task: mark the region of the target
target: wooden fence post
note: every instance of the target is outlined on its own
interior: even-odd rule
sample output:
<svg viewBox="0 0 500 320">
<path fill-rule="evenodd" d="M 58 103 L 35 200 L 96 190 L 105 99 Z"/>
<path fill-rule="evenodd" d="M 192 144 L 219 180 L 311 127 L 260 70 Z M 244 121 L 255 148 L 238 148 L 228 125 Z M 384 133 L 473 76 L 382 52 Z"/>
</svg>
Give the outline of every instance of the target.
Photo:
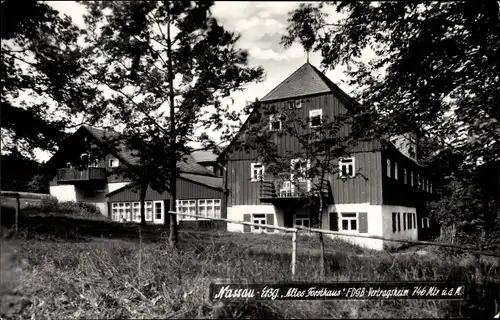
<svg viewBox="0 0 500 320">
<path fill-rule="evenodd" d="M 16 202 L 15 219 L 15 232 L 17 235 L 18 231 L 19 214 L 20 212 L 20 197 L 18 193 L 15 196 Z"/>
<path fill-rule="evenodd" d="M 295 280 L 296 264 L 296 258 L 297 244 L 296 246 L 297 238 L 297 230 L 296 230 L 292 232 L 292 259 L 291 264 L 292 280 Z"/>
<path fill-rule="evenodd" d="M 319 234 L 320 248 L 320 273 L 321 279 L 324 279 L 325 275 L 325 249 L 324 242 L 323 233 L 320 232 Z"/>
</svg>

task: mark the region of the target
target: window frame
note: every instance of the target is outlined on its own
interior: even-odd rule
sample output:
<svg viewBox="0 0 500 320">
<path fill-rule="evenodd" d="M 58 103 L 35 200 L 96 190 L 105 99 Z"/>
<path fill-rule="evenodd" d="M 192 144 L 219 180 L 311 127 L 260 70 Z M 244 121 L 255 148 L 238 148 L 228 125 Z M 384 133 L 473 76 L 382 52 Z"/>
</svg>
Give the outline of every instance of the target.
<svg viewBox="0 0 500 320">
<path fill-rule="evenodd" d="M 119 167 L 120 163 L 119 159 L 115 158 L 111 158 L 109 159 L 108 160 L 108 167 L 112 168 L 116 168 Z M 112 164 L 115 160 L 116 161 L 116 165 L 112 165 Z"/>
<path fill-rule="evenodd" d="M 251 172 L 250 174 L 251 180 L 252 182 L 256 182 L 261 180 L 262 177 L 263 179 L 265 172 L 265 167 L 263 163 L 261 162 L 252 162 L 251 165 L 251 169 L 250 167 Z M 261 172 L 260 177 L 256 177 L 254 176 L 255 166 L 261 166 Z"/>
<path fill-rule="evenodd" d="M 272 131 L 281 131 L 282 129 L 282 120 L 280 115 L 278 114 L 273 114 L 269 116 L 269 130 Z M 279 129 L 273 129 L 273 123 L 279 123 Z"/>
<path fill-rule="evenodd" d="M 212 198 L 209 198 L 205 199 L 198 199 L 197 202 L 197 206 L 199 214 L 200 215 L 205 217 L 207 217 L 203 219 L 216 218 L 221 218 L 222 204 L 221 199 Z M 211 210 L 211 216 L 209 213 L 209 207 Z M 204 214 L 202 214 L 202 209 L 203 207 Z"/>
<path fill-rule="evenodd" d="M 342 178 L 353 178 L 356 176 L 355 169 L 355 157 L 346 157 L 344 158 L 340 158 L 339 161 L 339 176 Z M 345 175 L 343 173 L 343 166 L 345 165 L 344 162 L 346 160 L 352 160 L 352 171 L 350 175 L 349 174 Z M 348 169 L 348 164 L 347 167 L 346 169 Z M 346 170 L 347 172 L 349 171 L 347 170 Z"/>
<path fill-rule="evenodd" d="M 176 200 L 176 211 L 180 213 L 194 214 L 196 215 L 198 211 L 196 199 L 183 199 L 179 200 Z M 177 219 L 181 221 L 190 220 L 197 220 L 197 218 L 183 215 L 179 215 L 177 216 L 178 218 Z M 190 210 L 194 207 L 194 211 Z M 187 208 L 186 212 L 183 208 Z"/>
<path fill-rule="evenodd" d="M 294 216 L 294 225 L 304 226 L 308 228 L 312 227 L 311 226 L 311 217 L 309 213 L 296 213 Z M 307 220 L 307 226 L 304 225 L 304 221 L 305 223 Z M 299 220 L 301 224 L 296 223 L 298 222 Z"/>
<path fill-rule="evenodd" d="M 293 182 L 293 178 L 295 174 L 296 170 L 295 169 L 294 171 L 295 163 L 299 162 L 301 165 L 297 170 L 297 171 L 301 172 L 302 175 L 306 177 L 300 177 L 299 176 L 298 181 L 303 182 L 307 181 L 307 171 L 310 167 L 310 160 L 308 159 L 298 158 L 294 158 L 290 160 L 291 179 Z M 304 166 L 303 164 L 305 164 L 305 168 Z"/>
<path fill-rule="evenodd" d="M 399 179 L 398 170 L 398 166 L 396 161 L 393 161 L 394 167 L 394 179 L 397 180 Z"/>
<path fill-rule="evenodd" d="M 323 119 L 322 115 L 323 115 L 322 109 L 313 109 L 309 110 L 309 127 L 312 128 L 316 128 L 321 127 L 322 123 L 323 123 Z M 313 117 L 318 117 L 319 115 L 319 119 L 320 123 L 317 125 L 313 125 Z M 315 114 L 315 113 L 319 113 L 320 114 Z"/>
<path fill-rule="evenodd" d="M 266 225 L 266 219 L 267 215 L 264 213 L 253 213 L 255 214 L 251 214 L 251 222 L 257 224 L 261 224 Z M 259 227 L 252 225 L 251 228 L 251 232 L 267 232 L 267 228 L 263 227 Z"/>
<path fill-rule="evenodd" d="M 358 212 L 341 212 L 340 215 L 339 219 L 340 221 L 339 230 L 343 232 L 359 232 L 359 220 L 358 222 L 359 217 Z M 344 221 L 347 221 L 348 228 L 344 230 Z M 356 225 L 354 229 L 352 227 L 352 223 L 355 222 L 355 226 Z"/>
</svg>

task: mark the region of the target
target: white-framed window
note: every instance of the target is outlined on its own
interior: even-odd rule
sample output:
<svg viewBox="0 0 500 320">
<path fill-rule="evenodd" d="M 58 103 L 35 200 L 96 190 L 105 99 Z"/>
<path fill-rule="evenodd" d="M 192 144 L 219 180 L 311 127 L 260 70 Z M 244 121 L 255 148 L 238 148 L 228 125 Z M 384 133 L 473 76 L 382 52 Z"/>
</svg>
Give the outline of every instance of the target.
<svg viewBox="0 0 500 320">
<path fill-rule="evenodd" d="M 431 191 L 429 191 L 432 195 L 433 191 L 433 187 L 432 182 L 428 183 L 431 184 L 429 186 L 429 190 Z"/>
<path fill-rule="evenodd" d="M 355 161 L 354 157 L 349 157 L 351 158 L 343 158 L 339 159 L 339 173 L 340 177 L 354 177 L 355 175 Z"/>
<path fill-rule="evenodd" d="M 310 227 L 310 217 L 308 213 L 299 213 L 295 215 L 295 219 L 294 224 L 299 226 Z"/>
<path fill-rule="evenodd" d="M 219 199 L 201 199 L 199 200 L 198 201 L 198 205 L 199 215 L 205 216 L 211 218 L 221 218 L 221 200 Z"/>
<path fill-rule="evenodd" d="M 417 184 L 418 189 L 422 189 L 422 178 L 418 173 L 417 175 L 417 182 L 418 186 Z"/>
<path fill-rule="evenodd" d="M 312 128 L 321 126 L 322 122 L 322 109 L 314 109 L 309 111 L 310 127 L 312 127 Z"/>
<path fill-rule="evenodd" d="M 132 211 L 131 204 L 130 202 L 113 202 L 111 205 L 111 219 L 114 221 L 120 222 L 124 222 L 133 221 Z"/>
<path fill-rule="evenodd" d="M 251 180 L 252 182 L 259 181 L 264 175 L 264 171 L 265 169 L 263 164 L 261 163 L 251 163 Z"/>
<path fill-rule="evenodd" d="M 252 214 L 252 223 L 265 225 L 266 223 L 266 214 Z M 254 226 L 252 226 L 252 231 L 265 231 L 266 229 L 262 227 Z"/>
<path fill-rule="evenodd" d="M 398 180 L 398 168 L 397 163 L 398 162 L 394 161 L 394 179 L 397 180 Z"/>
<path fill-rule="evenodd" d="M 275 114 L 271 115 L 270 114 L 269 129 L 271 131 L 277 131 L 281 130 L 282 127 L 281 118 L 279 115 Z"/>
<path fill-rule="evenodd" d="M 413 188 L 414 185 L 414 175 L 412 170 L 410 173 L 410 183 Z"/>
<path fill-rule="evenodd" d="M 195 216 L 196 212 L 196 200 L 177 200 L 176 202 L 177 206 L 176 210 L 180 213 L 194 214 Z M 180 220 L 193 220 L 197 219 L 195 217 L 183 216 L 178 216 L 179 221 Z"/>
<path fill-rule="evenodd" d="M 357 213 L 356 213 L 350 212 L 352 213 L 341 213 L 341 224 L 340 226 L 342 231 L 354 231 L 358 230 L 358 222 Z"/>
<path fill-rule="evenodd" d="M 124 209 L 124 214 L 122 216 L 122 220 L 128 222 L 128 221 L 132 221 L 131 208 L 131 203 L 126 201 Z"/>
<path fill-rule="evenodd" d="M 310 164 L 309 160 L 297 158 L 295 159 L 291 159 L 290 163 L 292 175 L 291 173 L 291 179 L 293 180 L 294 175 L 297 174 L 298 176 L 298 180 L 301 181 L 306 181 L 307 171 L 309 168 Z"/>
<path fill-rule="evenodd" d="M 111 217 L 112 221 L 119 221 L 119 204 L 115 202 L 113 202 L 112 205 L 112 213 Z"/>
<path fill-rule="evenodd" d="M 132 205 L 132 211 L 133 217 L 136 222 L 140 222 L 141 221 L 140 206 L 140 202 L 133 202 Z"/>
<path fill-rule="evenodd" d="M 115 158 L 110 158 L 108 161 L 108 166 L 112 168 L 114 167 L 118 167 L 119 165 L 119 160 Z"/>
<path fill-rule="evenodd" d="M 391 161 L 390 159 L 386 159 L 386 169 L 387 173 L 386 173 L 389 178 L 391 177 Z"/>
<path fill-rule="evenodd" d="M 406 184 L 407 182 L 407 169 L 405 168 L 403 168 L 403 184 Z"/>
<path fill-rule="evenodd" d="M 148 221 L 152 221 L 153 215 L 153 206 L 152 201 L 145 201 L 145 220 Z"/>
</svg>

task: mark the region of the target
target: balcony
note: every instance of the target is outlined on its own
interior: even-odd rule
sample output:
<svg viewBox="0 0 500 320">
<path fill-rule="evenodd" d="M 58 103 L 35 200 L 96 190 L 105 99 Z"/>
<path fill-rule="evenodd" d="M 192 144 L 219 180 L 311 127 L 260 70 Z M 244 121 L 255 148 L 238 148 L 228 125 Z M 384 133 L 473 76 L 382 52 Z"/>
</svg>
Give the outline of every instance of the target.
<svg viewBox="0 0 500 320">
<path fill-rule="evenodd" d="M 276 203 L 280 201 L 293 200 L 304 200 L 308 198 L 319 198 L 318 195 L 311 195 L 309 191 L 308 184 L 306 181 L 300 181 L 292 183 L 291 181 L 284 179 L 273 179 L 269 180 L 260 180 L 260 193 L 259 197 L 261 202 Z M 328 181 L 325 181 L 322 190 L 321 189 L 323 198 L 326 203 L 329 203 L 331 199 L 330 185 Z M 311 183 L 309 187 L 313 187 Z"/>
<path fill-rule="evenodd" d="M 106 181 L 106 168 L 89 168 L 82 170 L 67 168 L 59 169 L 57 173 L 57 183 L 72 183 L 77 182 L 98 181 Z"/>
</svg>

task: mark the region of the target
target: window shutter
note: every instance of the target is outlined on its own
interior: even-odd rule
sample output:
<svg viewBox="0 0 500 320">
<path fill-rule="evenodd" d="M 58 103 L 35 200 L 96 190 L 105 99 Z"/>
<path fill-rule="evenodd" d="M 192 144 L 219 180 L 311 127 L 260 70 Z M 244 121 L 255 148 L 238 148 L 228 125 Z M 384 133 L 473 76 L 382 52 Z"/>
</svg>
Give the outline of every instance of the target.
<svg viewBox="0 0 500 320">
<path fill-rule="evenodd" d="M 397 217 L 397 213 L 393 212 L 392 213 L 392 224 L 393 232 L 396 232 L 397 230 L 397 222 L 396 224 L 397 220 L 396 222 Z"/>
<path fill-rule="evenodd" d="M 251 222 L 251 214 L 244 214 L 243 217 L 245 222 Z M 247 225 L 243 225 L 243 232 L 251 232 L 251 226 Z"/>
<path fill-rule="evenodd" d="M 266 217 L 266 224 L 270 225 L 274 225 L 274 214 L 267 214 Z M 275 230 L 276 229 L 268 228 L 267 227 L 267 232 L 274 232 Z"/>
<path fill-rule="evenodd" d="M 359 214 L 358 212 L 359 228 L 359 232 L 362 233 L 367 233 L 368 231 L 367 214 L 366 212 L 360 212 Z"/>
<path fill-rule="evenodd" d="M 336 212 L 331 212 L 330 215 L 330 230 L 334 231 L 338 231 L 338 213 Z"/>
</svg>

